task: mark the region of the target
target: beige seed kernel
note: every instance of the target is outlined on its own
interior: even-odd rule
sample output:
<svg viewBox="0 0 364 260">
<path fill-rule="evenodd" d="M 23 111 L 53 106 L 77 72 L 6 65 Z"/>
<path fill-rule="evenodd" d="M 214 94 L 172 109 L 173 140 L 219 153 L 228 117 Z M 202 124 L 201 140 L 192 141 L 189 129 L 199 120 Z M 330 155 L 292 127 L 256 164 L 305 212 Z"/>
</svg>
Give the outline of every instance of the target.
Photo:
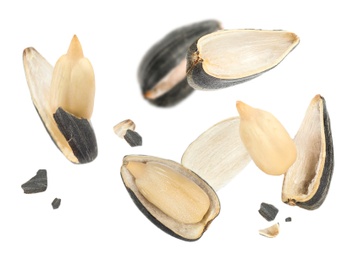
<svg viewBox="0 0 364 260">
<path fill-rule="evenodd" d="M 151 203 L 167 215 L 172 218 L 182 223 L 190 224 L 197 223 L 203 219 L 210 206 L 210 201 L 208 196 L 199 186 L 189 179 L 167 167 L 157 163 L 151 162 L 146 163 L 138 162 L 130 162 L 125 166 L 134 177 L 136 185 L 143 196 Z"/>
<path fill-rule="evenodd" d="M 292 139 L 286 130 L 282 125 L 271 113 L 258 109 L 252 107 L 240 101 L 238 101 L 236 105 L 241 119 L 240 130 L 240 136 L 252 159 L 258 167 L 264 172 L 271 175 L 280 175 L 286 172 L 291 165 L 295 162 L 297 154 L 296 147 Z"/>
<path fill-rule="evenodd" d="M 84 57 L 82 47 L 76 35 L 75 35 L 70 44 L 67 54 L 60 57 L 55 66 L 53 72 L 51 84 L 51 97 L 53 98 L 51 101 L 51 107 L 53 114 L 60 107 L 67 112 L 77 117 L 81 118 L 90 119 L 93 111 L 95 91 L 95 78 L 93 68 L 89 60 Z"/>
</svg>

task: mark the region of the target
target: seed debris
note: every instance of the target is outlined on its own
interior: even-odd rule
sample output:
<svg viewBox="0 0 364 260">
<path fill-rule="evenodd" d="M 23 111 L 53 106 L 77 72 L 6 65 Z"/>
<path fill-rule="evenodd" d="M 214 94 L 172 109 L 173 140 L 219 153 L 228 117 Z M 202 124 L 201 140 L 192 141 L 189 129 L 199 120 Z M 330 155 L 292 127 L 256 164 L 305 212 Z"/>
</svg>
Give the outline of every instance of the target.
<svg viewBox="0 0 364 260">
<path fill-rule="evenodd" d="M 275 219 L 276 215 L 277 215 L 279 210 L 273 205 L 266 203 L 262 202 L 260 208 L 258 212 L 268 221 L 271 221 Z"/>
<path fill-rule="evenodd" d="M 142 145 L 142 137 L 135 131 L 128 129 L 125 134 L 124 138 L 128 143 L 131 147 L 140 146 Z"/>
<path fill-rule="evenodd" d="M 58 209 L 61 203 L 61 199 L 57 198 L 55 198 L 52 202 L 51 204 L 53 208 L 54 209 Z"/>
<path fill-rule="evenodd" d="M 47 172 L 45 169 L 41 169 L 39 170 L 38 170 L 37 174 L 29 180 L 23 184 L 22 183 L 21 187 L 26 194 L 37 193 L 45 191 L 47 188 Z"/>
</svg>

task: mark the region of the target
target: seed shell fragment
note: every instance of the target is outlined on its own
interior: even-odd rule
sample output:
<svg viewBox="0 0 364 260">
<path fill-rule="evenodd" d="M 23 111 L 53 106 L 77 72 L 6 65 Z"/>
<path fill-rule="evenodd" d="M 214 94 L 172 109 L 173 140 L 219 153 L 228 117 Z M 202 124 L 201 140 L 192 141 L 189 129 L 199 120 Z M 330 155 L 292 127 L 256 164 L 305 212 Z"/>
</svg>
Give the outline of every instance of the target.
<svg viewBox="0 0 364 260">
<path fill-rule="evenodd" d="M 262 202 L 260 208 L 258 212 L 262 215 L 267 221 L 271 221 L 274 220 L 279 211 L 274 205 Z"/>
<path fill-rule="evenodd" d="M 61 199 L 57 198 L 55 198 L 52 202 L 51 204 L 53 209 L 58 209 L 60 207 L 61 203 Z"/>
<path fill-rule="evenodd" d="M 128 143 L 131 147 L 140 146 L 142 145 L 142 137 L 135 131 L 128 129 L 125 134 L 124 138 Z"/>
<path fill-rule="evenodd" d="M 131 119 L 127 119 L 122 121 L 113 127 L 114 133 L 121 138 L 124 138 L 125 135 L 127 130 L 135 130 L 136 125 L 135 124 Z"/>
<path fill-rule="evenodd" d="M 264 229 L 259 230 L 259 234 L 263 235 L 264 236 L 269 238 L 273 238 L 277 236 L 279 234 L 280 228 L 279 223 L 277 223 L 273 225 Z"/>
<path fill-rule="evenodd" d="M 228 87 L 248 81 L 275 67 L 296 47 L 299 42 L 299 38 L 294 33 L 281 30 L 261 30 L 241 29 L 239 30 L 220 30 L 203 36 L 190 46 L 187 56 L 187 76 L 188 82 L 193 88 L 201 90 L 214 90 Z"/>
<path fill-rule="evenodd" d="M 187 97 L 192 93 L 193 89 L 188 85 L 186 75 L 186 56 L 188 47 L 198 38 L 206 34 L 220 29 L 220 23 L 215 20 L 207 20 L 183 26 L 172 31 L 152 46 L 145 55 L 141 61 L 138 70 L 138 80 L 142 90 L 143 97 L 151 103 L 157 106 L 164 107 L 168 107 L 176 105 Z"/>
<path fill-rule="evenodd" d="M 194 241 L 199 239 L 206 230 L 212 221 L 216 218 L 220 211 L 220 205 L 218 197 L 212 188 L 202 179 L 195 173 L 176 162 L 156 157 L 140 155 L 129 155 L 124 157 L 121 169 L 121 176 L 125 186 L 131 197 L 136 205 L 147 218 L 158 227 L 167 233 L 177 238 L 188 241 Z"/>
<path fill-rule="evenodd" d="M 43 192 L 47 189 L 47 172 L 45 169 L 41 169 L 37 171 L 36 175 L 29 180 L 25 183 L 21 185 L 22 190 L 23 188 L 24 193 L 29 194 Z"/>
<path fill-rule="evenodd" d="M 294 139 L 297 149 L 298 154 L 296 162 L 289 168 L 285 175 L 282 190 L 282 201 L 290 205 L 295 205 L 309 210 L 313 210 L 319 208 L 325 200 L 328 193 L 333 173 L 334 165 L 334 151 L 330 120 L 325 99 L 320 95 L 316 95 L 311 101 L 306 111 L 305 116 L 297 133 Z"/>
<path fill-rule="evenodd" d="M 219 122 L 211 127 L 203 133 L 187 147 L 182 157 L 181 164 L 195 172 L 207 182 L 216 192 L 223 187 L 240 172 L 242 171 L 251 160 L 247 150 L 241 141 L 239 133 L 240 117 L 232 117 Z"/>
</svg>

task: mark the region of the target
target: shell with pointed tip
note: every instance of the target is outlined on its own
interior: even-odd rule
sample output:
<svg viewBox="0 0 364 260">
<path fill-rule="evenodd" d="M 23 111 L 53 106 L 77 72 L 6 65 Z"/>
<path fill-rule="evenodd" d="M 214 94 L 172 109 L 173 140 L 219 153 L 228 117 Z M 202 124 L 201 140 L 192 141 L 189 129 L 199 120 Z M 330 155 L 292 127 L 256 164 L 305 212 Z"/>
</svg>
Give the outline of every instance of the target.
<svg viewBox="0 0 364 260">
<path fill-rule="evenodd" d="M 312 100 L 306 111 L 305 116 L 297 133 L 294 139 L 297 149 L 297 160 L 288 170 L 285 174 L 282 190 L 282 201 L 290 205 L 296 205 L 303 208 L 311 210 L 319 208 L 323 203 L 328 193 L 333 173 L 334 165 L 334 152 L 332 135 L 331 130 L 330 118 L 327 110 L 325 98 L 317 94 Z"/>
<path fill-rule="evenodd" d="M 190 46 L 187 56 L 187 76 L 188 82 L 193 88 L 201 90 L 214 90 L 228 87 L 248 81 L 277 66 L 296 46 L 299 42 L 299 38 L 294 33 L 278 30 L 261 30 L 241 29 L 239 30 L 220 30 L 203 36 Z"/>
<path fill-rule="evenodd" d="M 144 98 L 154 105 L 165 107 L 174 106 L 189 96 L 194 89 L 188 85 L 186 77 L 186 56 L 188 47 L 198 38 L 206 34 L 220 29 L 220 23 L 215 20 L 206 20 L 181 27 L 174 30 L 169 33 L 149 49 L 141 61 L 138 70 L 138 79 Z"/>
</svg>

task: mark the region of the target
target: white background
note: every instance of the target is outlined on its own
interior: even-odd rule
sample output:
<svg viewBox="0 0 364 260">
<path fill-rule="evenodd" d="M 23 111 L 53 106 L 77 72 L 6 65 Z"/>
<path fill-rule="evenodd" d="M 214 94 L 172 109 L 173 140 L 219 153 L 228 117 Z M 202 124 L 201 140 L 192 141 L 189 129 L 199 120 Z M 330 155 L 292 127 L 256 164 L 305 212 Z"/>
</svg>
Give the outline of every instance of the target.
<svg viewBox="0 0 364 260">
<path fill-rule="evenodd" d="M 361 1 L 228 1 L 74 1 L 2 1 L 0 5 L 1 56 L 0 63 L 1 168 L 0 173 L 0 259 L 148 259 L 253 259 L 363 259 L 361 236 L 364 232 L 362 194 L 364 179 L 363 166 L 363 95 L 363 15 Z M 280 199 L 283 176 L 274 177 L 263 174 L 252 162 L 240 174 L 218 193 L 222 211 L 199 241 L 185 242 L 172 237 L 155 227 L 134 205 L 123 185 L 119 172 L 123 157 L 128 154 L 146 154 L 179 161 L 185 149 L 200 134 L 214 124 L 229 117 L 238 115 L 235 106 L 237 99 L 271 112 L 279 119 L 293 137 L 297 131 L 310 101 L 318 93 L 325 98 L 331 119 L 335 153 L 335 166 L 330 191 L 322 207 L 312 212 L 283 204 Z M 216 92 L 196 92 L 177 106 L 166 109 L 154 107 L 142 98 L 136 76 L 140 60 L 152 44 L 177 27 L 210 18 L 219 20 L 226 29 L 244 28 L 289 30 L 297 34 L 302 42 L 276 68 L 249 82 Z M 75 165 L 66 160 L 50 139 L 32 104 L 23 69 L 22 52 L 27 47 L 35 47 L 53 66 L 60 55 L 65 53 L 74 33 L 79 37 L 86 57 L 92 62 L 96 77 L 96 93 L 94 113 L 92 119 L 99 146 L 99 155 L 94 162 L 84 165 Z M 257 213 L 261 202 L 273 203 L 280 211 L 275 219 L 281 223 L 281 232 L 274 240 L 260 236 L 257 230 L 271 225 Z M 113 126 L 128 117 L 136 123 L 136 130 L 143 136 L 143 146 L 133 148 L 113 133 Z M 42 193 L 26 195 L 20 186 L 34 175 L 38 169 L 48 169 L 48 189 Z M 60 208 L 54 211 L 50 205 L 55 197 L 63 199 Z M 291 223 L 283 222 L 287 216 L 293 217 Z"/>
</svg>

